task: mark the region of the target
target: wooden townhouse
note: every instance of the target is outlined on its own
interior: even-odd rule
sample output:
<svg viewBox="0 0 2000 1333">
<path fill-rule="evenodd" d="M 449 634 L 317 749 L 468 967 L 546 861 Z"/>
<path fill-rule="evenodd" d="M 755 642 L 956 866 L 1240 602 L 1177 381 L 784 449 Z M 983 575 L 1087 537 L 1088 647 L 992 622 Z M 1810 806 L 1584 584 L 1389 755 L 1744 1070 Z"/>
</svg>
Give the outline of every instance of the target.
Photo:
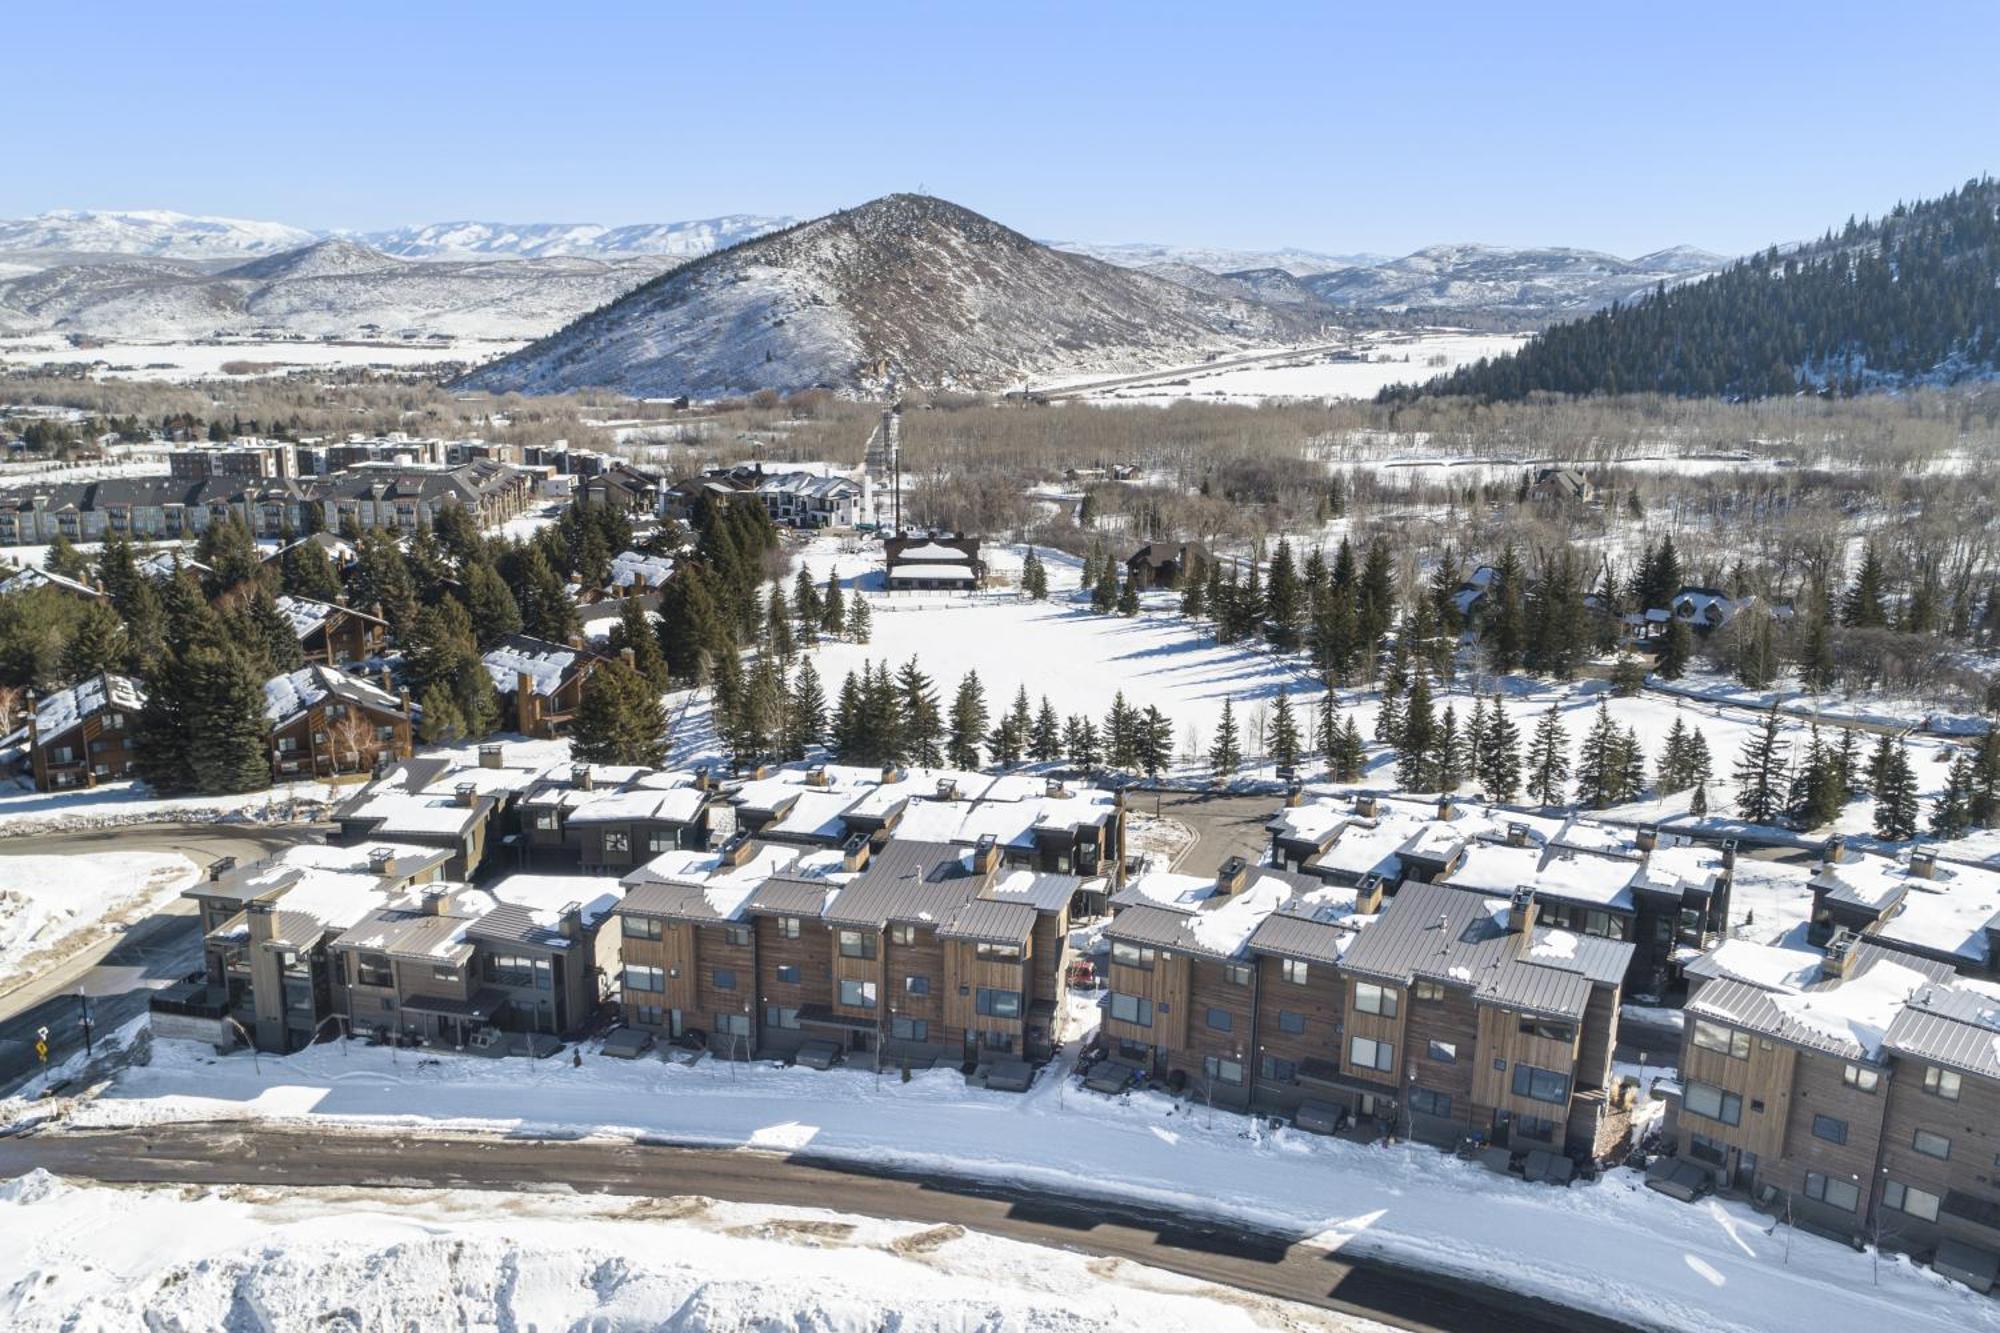
<svg viewBox="0 0 2000 1333">
<path fill-rule="evenodd" d="M 526 858 L 535 862 L 578 866 L 590 872 L 614 873 L 639 865 L 666 851 L 707 847 L 710 809 L 716 797 L 705 772 L 657 771 L 640 767 L 578 764 L 543 775 L 520 799 L 517 808 L 520 841 Z"/>
<path fill-rule="evenodd" d="M 1980 866 L 1939 862 L 1934 852 L 1918 847 L 1900 859 L 1861 853 L 1836 836 L 1826 843 L 1819 866 L 1809 883 L 1813 898 L 1807 938 L 1813 945 L 1824 945 L 1842 930 L 1859 935 L 1879 947 L 1948 966 L 1971 976 L 1990 977 L 2000 973 L 2000 873 Z"/>
<path fill-rule="evenodd" d="M 130 778 L 136 755 L 134 732 L 146 697 L 135 680 L 115 674 L 101 673 L 36 701 L 30 693 L 25 723 L 0 743 L 0 750 L 17 770 L 30 775 L 37 791 L 57 791 Z"/>
<path fill-rule="evenodd" d="M 328 666 L 313 664 L 265 681 L 265 718 L 270 727 L 270 751 L 274 782 L 372 772 L 384 761 L 412 756 L 416 714 L 406 689 L 395 694 Z"/>
<path fill-rule="evenodd" d="M 540 770 L 508 767 L 502 745 L 480 746 L 477 766 L 462 766 L 447 758 L 419 757 L 398 761 L 386 773 L 336 808 L 331 816 L 338 829 L 335 840 L 345 845 L 384 840 L 445 849 L 451 853 L 446 877 L 458 880 L 474 879 L 486 866 L 489 855 L 515 833 L 517 799 L 542 775 Z"/>
<path fill-rule="evenodd" d="M 388 650 L 388 626 L 378 606 L 366 612 L 347 605 L 285 595 L 275 599 L 280 612 L 288 619 L 306 661 L 336 667 L 378 660 Z"/>
<path fill-rule="evenodd" d="M 482 660 L 516 732 L 526 736 L 548 739 L 564 735 L 580 704 L 584 681 L 603 659 L 578 643 L 561 644 L 519 634 L 510 636 L 482 655 Z"/>
</svg>

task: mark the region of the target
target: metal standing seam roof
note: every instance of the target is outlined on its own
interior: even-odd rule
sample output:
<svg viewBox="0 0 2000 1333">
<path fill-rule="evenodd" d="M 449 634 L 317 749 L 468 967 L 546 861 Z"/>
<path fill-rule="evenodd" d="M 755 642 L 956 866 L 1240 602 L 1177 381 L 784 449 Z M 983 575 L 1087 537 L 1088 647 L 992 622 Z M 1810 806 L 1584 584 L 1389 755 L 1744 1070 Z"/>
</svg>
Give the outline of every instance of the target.
<svg viewBox="0 0 2000 1333">
<path fill-rule="evenodd" d="M 2000 1000 L 1981 993 L 1936 986 L 1920 992 L 1894 1017 L 1882 1042 L 1891 1051 L 1989 1079 L 2000 1080 Z"/>
<path fill-rule="evenodd" d="M 1359 928 L 1357 924 L 1328 922 L 1279 910 L 1267 917 L 1252 934 L 1247 945 L 1250 952 L 1258 955 L 1290 958 L 1333 965 L 1340 963 L 1348 945 L 1354 938 Z"/>
<path fill-rule="evenodd" d="M 568 949 L 573 942 L 558 929 L 553 929 L 537 921 L 529 908 L 517 904 L 501 903 L 491 909 L 466 928 L 465 936 L 490 942 L 526 945 L 549 949 Z"/>
<path fill-rule="evenodd" d="M 1115 941 L 1205 956 L 1208 952 L 1187 926 L 1192 914 L 1188 909 L 1178 909 L 1151 903 L 1137 903 L 1120 910 L 1103 929 L 1104 938 Z"/>
<path fill-rule="evenodd" d="M 1028 942 L 1037 914 L 1034 908 L 1026 903 L 994 901 L 982 898 L 974 898 L 967 901 L 948 919 L 939 925 L 936 933 L 941 938 L 1019 945 Z"/>
<path fill-rule="evenodd" d="M 474 951 L 464 938 L 470 923 L 466 918 L 436 915 L 407 908 L 383 908 L 372 912 L 338 937 L 336 946 L 416 961 L 462 961 Z"/>
<path fill-rule="evenodd" d="M 1078 890 L 1093 882 L 1101 885 L 1106 882 L 1102 876 L 1086 878 L 1068 874 L 1015 870 L 1002 870 L 999 879 L 981 890 L 980 897 L 995 901 L 1024 903 L 1040 912 L 1057 912 L 1066 908 Z"/>
<path fill-rule="evenodd" d="M 989 877 L 975 873 L 969 867 L 970 850 L 955 844 L 893 840 L 871 859 L 869 866 L 823 911 L 824 920 L 837 925 L 878 927 L 891 922 L 905 924 L 939 924 L 955 913 L 964 901 L 983 888 Z"/>
<path fill-rule="evenodd" d="M 832 894 L 838 892 L 838 885 L 828 880 L 802 880 L 780 875 L 769 879 L 749 896 L 743 907 L 745 914 L 819 918 Z"/>
<path fill-rule="evenodd" d="M 720 923 L 737 919 L 737 914 L 726 917 L 717 911 L 711 902 L 704 881 L 635 881 L 628 886 L 617 910 L 621 914 L 655 917 L 697 923 Z"/>
</svg>

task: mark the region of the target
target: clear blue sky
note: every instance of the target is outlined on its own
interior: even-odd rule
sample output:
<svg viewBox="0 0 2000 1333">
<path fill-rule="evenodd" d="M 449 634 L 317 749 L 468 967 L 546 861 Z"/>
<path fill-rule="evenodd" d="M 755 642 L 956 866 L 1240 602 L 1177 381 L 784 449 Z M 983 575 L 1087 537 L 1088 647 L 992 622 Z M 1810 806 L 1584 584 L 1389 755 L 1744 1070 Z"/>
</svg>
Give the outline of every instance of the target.
<svg viewBox="0 0 2000 1333">
<path fill-rule="evenodd" d="M 1733 252 L 1791 238 L 2000 169 L 2000 3 L 1465 3 L 1223 6 L 863 3 L 688 5 L 162 4 L 142 5 L 30 4 L 9 10 L 0 127 L 0 217 L 64 207 L 161 207 L 350 229 L 463 218 L 624 223 L 750 212 L 807 216 L 919 185 L 1042 238 L 1403 252 L 1431 242 L 1564 243 L 1631 254 L 1680 242 Z"/>
</svg>

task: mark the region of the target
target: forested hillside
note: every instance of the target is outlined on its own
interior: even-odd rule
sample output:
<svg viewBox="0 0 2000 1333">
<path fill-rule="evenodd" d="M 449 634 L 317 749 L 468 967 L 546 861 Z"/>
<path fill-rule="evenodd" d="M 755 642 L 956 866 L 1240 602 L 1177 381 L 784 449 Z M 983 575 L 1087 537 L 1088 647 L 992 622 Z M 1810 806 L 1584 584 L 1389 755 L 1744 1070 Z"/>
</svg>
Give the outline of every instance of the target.
<svg viewBox="0 0 2000 1333">
<path fill-rule="evenodd" d="M 2000 182 L 1984 177 L 1936 200 L 1898 206 L 1881 220 L 1855 222 L 1788 256 L 1772 248 L 1699 282 L 1653 294 L 1550 329 L 1512 356 L 1481 362 L 1421 385 L 1385 390 L 1385 400 L 1440 393 L 1514 400 L 1539 391 L 1582 395 L 1639 392 L 1750 398 L 1816 390 L 1843 394 L 1993 374 L 2000 369 Z"/>
</svg>

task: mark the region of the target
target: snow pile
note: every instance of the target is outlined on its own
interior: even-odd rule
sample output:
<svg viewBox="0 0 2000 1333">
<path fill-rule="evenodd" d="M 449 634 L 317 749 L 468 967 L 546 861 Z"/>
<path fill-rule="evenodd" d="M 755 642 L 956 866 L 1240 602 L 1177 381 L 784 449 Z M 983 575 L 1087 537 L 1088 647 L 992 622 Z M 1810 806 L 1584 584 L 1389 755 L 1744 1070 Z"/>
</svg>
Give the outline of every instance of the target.
<svg viewBox="0 0 2000 1333">
<path fill-rule="evenodd" d="M 0 1322 L 22 1333 L 79 1328 L 592 1328 L 785 1328 L 828 1331 L 1005 1329 L 1070 1333 L 1136 1327 L 1165 1330 L 1239 1330 L 1299 1324 L 1339 1325 L 1283 1303 L 1252 1298 L 1137 1265 L 1115 1264 L 951 1228 L 884 1222 L 821 1211 L 735 1206 L 697 1198 L 621 1199 L 397 1190 L 217 1191 L 65 1185 L 38 1171 L 0 1188 Z"/>
<path fill-rule="evenodd" d="M 182 854 L 161 852 L 104 852 L 83 854 L 0 856 L 0 974 L 14 975 L 31 956 L 48 952 L 89 928 L 171 899 L 198 876 L 198 868 Z"/>
</svg>

